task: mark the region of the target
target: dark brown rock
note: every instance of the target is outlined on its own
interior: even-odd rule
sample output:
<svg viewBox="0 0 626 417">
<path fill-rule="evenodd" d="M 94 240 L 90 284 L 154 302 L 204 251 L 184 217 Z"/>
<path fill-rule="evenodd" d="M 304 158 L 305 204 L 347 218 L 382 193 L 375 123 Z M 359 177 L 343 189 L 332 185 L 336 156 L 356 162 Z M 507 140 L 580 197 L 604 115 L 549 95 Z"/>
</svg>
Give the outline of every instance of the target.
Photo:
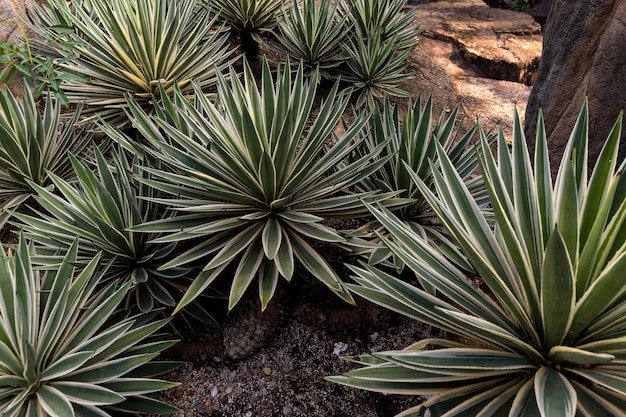
<svg viewBox="0 0 626 417">
<path fill-rule="evenodd" d="M 626 2 L 622 0 L 592 0 L 581 2 L 572 2 L 568 0 L 555 0 L 545 28 L 544 50 L 536 82 L 530 95 L 526 113 L 526 134 L 529 141 L 534 142 L 536 115 L 539 105 L 543 108 L 553 171 L 557 169 L 562 153 L 585 97 L 589 98 L 590 119 L 589 124 L 589 140 L 590 162 L 594 161 L 616 118 L 621 107 L 626 104 Z M 621 147 L 620 160 L 625 154 L 624 146 Z"/>
</svg>

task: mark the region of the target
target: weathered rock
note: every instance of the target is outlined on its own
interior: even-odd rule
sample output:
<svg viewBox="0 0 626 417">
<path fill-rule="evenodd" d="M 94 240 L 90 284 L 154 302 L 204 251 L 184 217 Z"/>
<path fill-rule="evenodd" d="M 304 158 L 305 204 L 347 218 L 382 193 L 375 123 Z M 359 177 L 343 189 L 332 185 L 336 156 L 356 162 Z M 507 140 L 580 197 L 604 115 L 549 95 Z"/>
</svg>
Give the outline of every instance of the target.
<svg viewBox="0 0 626 417">
<path fill-rule="evenodd" d="M 482 72 L 485 77 L 508 81 L 521 82 L 531 86 L 534 79 L 541 55 L 542 41 L 541 28 L 531 16 L 514 11 L 492 8 L 481 2 L 472 2 L 467 3 L 451 2 L 438 2 L 421 5 L 417 14 L 417 23 L 423 30 L 422 35 L 428 38 L 453 42 L 458 48 L 463 58 L 470 63 L 475 64 Z"/>
<path fill-rule="evenodd" d="M 424 28 L 431 28 L 419 36 L 421 44 L 410 54 L 408 62 L 409 68 L 416 73 L 414 78 L 403 83 L 401 88 L 423 96 L 433 95 L 436 112 L 440 111 L 445 104 L 452 106 L 461 103 L 462 132 L 467 131 L 478 119 L 485 130 L 498 124 L 502 126 L 507 137 L 511 136 L 513 111 L 516 106 L 523 118 L 530 87 L 521 83 L 487 78 L 481 68 L 466 59 L 460 49 L 459 44 L 455 41 L 457 37 L 456 30 L 467 31 L 461 24 L 451 25 L 448 30 L 449 35 L 440 38 L 427 36 L 436 30 L 436 21 L 441 21 L 440 8 L 448 9 L 456 7 L 466 10 L 471 7 L 475 9 L 474 14 L 477 20 L 482 20 L 481 13 L 488 17 L 492 15 L 490 9 L 480 0 L 450 0 L 420 6 L 415 23 Z M 536 44 L 535 31 L 528 35 L 519 34 L 520 43 L 528 42 Z M 531 25 L 535 25 L 527 15 L 526 20 Z"/>
<path fill-rule="evenodd" d="M 530 95 L 526 113 L 526 134 L 529 141 L 534 142 L 537 109 L 541 104 L 544 114 L 546 131 L 549 143 L 553 170 L 557 169 L 562 153 L 585 97 L 589 98 L 590 119 L 589 124 L 589 140 L 590 162 L 594 161 L 620 110 L 626 103 L 626 5 L 625 0 L 591 0 L 583 2 L 573 2 L 566 0 L 555 0 L 545 28 L 544 50 L 536 82 Z M 620 160 L 626 152 L 622 145 Z"/>
</svg>

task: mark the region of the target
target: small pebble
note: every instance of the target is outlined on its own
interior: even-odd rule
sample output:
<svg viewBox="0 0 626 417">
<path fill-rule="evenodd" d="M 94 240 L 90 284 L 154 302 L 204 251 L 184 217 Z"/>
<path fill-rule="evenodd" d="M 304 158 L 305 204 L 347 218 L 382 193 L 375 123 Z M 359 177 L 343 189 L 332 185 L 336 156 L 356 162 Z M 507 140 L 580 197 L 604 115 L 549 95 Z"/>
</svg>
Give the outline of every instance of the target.
<svg viewBox="0 0 626 417">
<path fill-rule="evenodd" d="M 174 398 L 179 399 L 183 397 L 184 391 L 181 389 L 179 388 L 175 390 L 173 394 Z"/>
<path fill-rule="evenodd" d="M 283 409 L 283 415 L 286 416 L 291 416 L 293 411 L 291 406 L 284 406 Z"/>
<path fill-rule="evenodd" d="M 228 386 L 225 390 L 225 394 L 227 395 L 232 393 L 233 389 L 232 387 Z"/>
<path fill-rule="evenodd" d="M 270 367 L 264 367 L 262 370 L 263 374 L 267 376 L 271 375 L 272 373 L 272 368 Z"/>
<path fill-rule="evenodd" d="M 348 345 L 342 342 L 338 342 L 334 344 L 333 356 L 334 355 L 340 355 L 347 350 L 348 346 Z"/>
<path fill-rule="evenodd" d="M 219 392 L 217 387 L 213 387 L 211 390 L 210 394 L 212 398 L 214 398 L 218 395 L 218 391 Z"/>
<path fill-rule="evenodd" d="M 205 401 L 205 405 L 206 407 L 210 407 L 212 403 L 212 401 L 210 397 L 207 397 Z"/>
</svg>

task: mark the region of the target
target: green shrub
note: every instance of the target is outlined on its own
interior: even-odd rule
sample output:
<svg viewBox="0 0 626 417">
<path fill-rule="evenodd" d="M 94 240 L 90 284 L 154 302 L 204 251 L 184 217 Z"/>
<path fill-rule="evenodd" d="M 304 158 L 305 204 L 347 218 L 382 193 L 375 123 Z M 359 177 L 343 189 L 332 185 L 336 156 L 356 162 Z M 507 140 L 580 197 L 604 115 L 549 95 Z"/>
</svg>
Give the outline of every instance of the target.
<svg viewBox="0 0 626 417">
<path fill-rule="evenodd" d="M 8 84 L 17 77 L 20 76 L 28 88 L 32 89 L 35 100 L 39 100 L 46 91 L 50 92 L 64 105 L 69 105 L 69 101 L 61 88 L 62 80 L 79 80 L 84 81 L 84 77 L 80 74 L 62 68 L 62 64 L 72 57 L 60 57 L 50 56 L 38 51 L 27 42 L 24 46 L 14 43 L 0 43 L 0 80 Z"/>
<path fill-rule="evenodd" d="M 0 228 L 10 217 L 9 209 L 15 210 L 34 193 L 33 184 L 42 187 L 52 187 L 51 174 L 72 182 L 74 175 L 67 152 L 72 152 L 78 155 L 84 153 L 91 144 L 92 134 L 83 127 L 76 127 L 83 107 L 79 104 L 66 120 L 61 117 L 59 104 L 53 102 L 49 96 L 46 100 L 41 114 L 30 90 L 26 88 L 19 100 L 6 89 L 0 89 Z"/>
<path fill-rule="evenodd" d="M 368 176 L 384 162 L 371 160 L 381 149 L 375 149 L 371 155 L 346 163 L 348 157 L 358 144 L 357 134 L 367 119 L 365 113 L 339 138 L 333 133 L 348 103 L 349 91 L 339 92 L 336 84 L 311 121 L 318 75 L 314 73 L 311 80 L 305 80 L 302 66 L 292 72 L 288 65 L 272 78 L 269 65 L 265 59 L 259 89 L 249 66 L 245 63 L 243 84 L 232 74 L 231 85 L 221 76 L 218 85 L 219 103 L 215 104 L 199 94 L 193 104 L 176 92 L 179 106 L 164 106 L 179 114 L 170 119 L 183 119 L 189 128 L 183 132 L 159 116 L 154 118 L 163 135 L 149 117 L 136 106 L 132 106 L 134 124 L 151 144 L 145 149 L 170 170 L 146 169 L 153 178 L 144 182 L 172 197 L 157 200 L 178 213 L 175 217 L 146 223 L 131 229 L 138 232 L 167 234 L 152 241 L 158 243 L 201 240 L 195 247 L 182 253 L 161 268 L 175 267 L 201 260 L 204 267 L 179 304 L 179 309 L 192 300 L 236 259 L 237 265 L 230 292 L 229 308 L 234 306 L 254 279 L 258 279 L 259 294 L 264 308 L 272 297 L 280 276 L 290 281 L 294 274 L 295 258 L 312 274 L 343 299 L 353 301 L 343 282 L 309 241 L 344 242 L 344 238 L 321 222 L 328 217 L 353 217 L 365 211 L 360 199 L 385 199 L 386 195 L 376 196 L 372 193 L 344 193 L 347 189 Z M 112 130 L 110 134 L 123 143 L 129 140 Z M 326 146 L 330 138 L 333 146 Z"/>
<path fill-rule="evenodd" d="M 40 273 L 32 267 L 33 246 L 27 246 L 23 237 L 14 256 L 7 256 L 3 248 L 0 263 L 0 383 L 0 415 L 8 417 L 34 416 L 40 417 L 107 416 L 114 411 L 170 413 L 179 411 L 153 398 L 152 394 L 176 385 L 148 377 L 156 369 L 166 370 L 172 368 L 172 363 L 145 365 L 163 350 L 176 342 L 150 338 L 167 320 L 146 322 L 147 316 L 138 316 L 110 322 L 115 309 L 125 296 L 130 283 L 123 286 L 110 286 L 97 294 L 93 292 L 100 277 L 95 271 L 100 260 L 98 255 L 76 276 L 73 265 L 77 254 L 76 241 L 69 249 L 56 271 L 49 271 L 40 278 Z"/>
<path fill-rule="evenodd" d="M 197 0 L 162 1 L 158 0 L 93 0 L 68 3 L 64 0 L 48 0 L 48 6 L 38 9 L 40 23 L 37 27 L 42 35 L 58 48 L 58 53 L 65 54 L 69 44 L 73 58 L 62 65 L 65 69 L 82 74 L 90 81 L 64 80 L 62 88 L 71 103 L 85 103 L 88 110 L 113 123 L 122 124 L 127 121 L 124 111 L 127 105 L 124 95 L 129 92 L 148 112 L 154 106 L 153 100 L 162 86 L 171 94 L 175 81 L 182 91 L 191 92 L 192 79 L 205 89 L 212 87 L 217 80 L 216 75 L 232 62 L 229 58 L 233 51 L 226 46 L 227 34 L 221 27 L 215 28 L 215 20 L 208 12 L 198 13 Z"/>
<path fill-rule="evenodd" d="M 585 103 L 566 149 L 553 187 L 542 117 L 540 113 L 534 163 L 530 160 L 519 117 L 515 117 L 512 151 L 500 140 L 496 163 L 483 134 L 480 141 L 481 165 L 496 223 L 488 222 L 446 154 L 438 149 L 441 167 L 435 174 L 436 195 L 416 175 L 410 174 L 482 279 L 479 287 L 386 209 L 371 208 L 378 220 L 390 229 L 394 242 L 382 238 L 391 250 L 422 278 L 442 294 L 439 299 L 368 265 L 353 267 L 358 285 L 348 286 L 353 292 L 389 308 L 446 331 L 452 339 L 426 339 L 400 351 L 382 352 L 354 359 L 366 366 L 330 380 L 382 392 L 433 395 L 426 402 L 399 415 L 416 416 L 427 406 L 433 416 L 526 416 L 557 417 L 622 415 L 626 407 L 626 390 L 624 386 L 626 347 L 626 305 L 625 301 L 626 231 L 626 183 L 623 162 L 616 170 L 623 112 L 618 119 L 588 180 L 587 172 L 587 107 Z"/>
</svg>

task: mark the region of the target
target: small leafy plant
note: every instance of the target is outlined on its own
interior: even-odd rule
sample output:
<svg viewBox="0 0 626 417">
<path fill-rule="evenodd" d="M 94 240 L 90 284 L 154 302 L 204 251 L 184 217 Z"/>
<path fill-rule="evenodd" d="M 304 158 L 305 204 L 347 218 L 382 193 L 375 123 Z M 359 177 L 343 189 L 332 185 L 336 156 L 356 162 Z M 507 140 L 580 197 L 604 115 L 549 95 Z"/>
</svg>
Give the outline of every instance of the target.
<svg viewBox="0 0 626 417">
<path fill-rule="evenodd" d="M 478 285 L 385 209 L 371 208 L 377 219 L 391 231 L 393 242 L 381 235 L 389 248 L 423 279 L 443 294 L 438 298 L 366 264 L 352 267 L 358 285 L 348 285 L 355 294 L 448 332 L 450 339 L 424 339 L 401 351 L 383 352 L 352 359 L 366 366 L 330 380 L 357 387 L 390 393 L 432 395 L 422 404 L 399 415 L 416 416 L 427 407 L 433 416 L 490 416 L 531 417 L 618 416 L 626 409 L 626 390 L 624 386 L 626 347 L 625 269 L 626 265 L 626 196 L 625 163 L 616 166 L 623 114 L 622 110 L 589 178 L 587 170 L 587 106 L 585 102 L 564 154 L 554 185 L 551 177 L 543 119 L 539 113 L 535 157 L 532 165 L 519 119 L 516 113 L 512 150 L 500 139 L 497 163 L 483 134 L 480 141 L 480 162 L 496 223 L 487 220 L 442 147 L 437 146 L 441 167 L 434 172 L 436 194 L 416 174 L 411 176 L 483 281 Z"/>
<path fill-rule="evenodd" d="M 11 42 L 7 43 L 0 43 L 0 78 L 3 82 L 8 84 L 18 76 L 22 77 L 25 85 L 32 89 L 35 100 L 39 100 L 46 91 L 50 91 L 63 105 L 68 106 L 69 102 L 61 87 L 63 80 L 85 80 L 82 75 L 62 68 L 62 64 L 70 59 L 70 57 L 54 57 L 32 50 L 28 43 L 24 46 Z"/>
<path fill-rule="evenodd" d="M 336 84 L 314 118 L 310 119 L 319 75 L 314 73 L 310 80 L 305 80 L 303 67 L 278 69 L 274 80 L 268 62 L 264 60 L 259 88 L 246 60 L 242 83 L 233 74 L 231 84 L 220 76 L 218 84 L 219 103 L 215 104 L 198 92 L 193 104 L 177 93 L 179 106 L 164 105 L 179 115 L 170 119 L 184 121 L 187 127 L 182 131 L 160 117 L 150 118 L 135 105 L 131 106 L 134 124 L 149 143 L 145 148 L 154 158 L 160 160 L 168 170 L 146 168 L 153 178 L 144 182 L 172 197 L 156 200 L 178 213 L 171 218 L 149 222 L 133 227 L 132 231 L 165 234 L 151 242 L 160 243 L 200 240 L 196 245 L 160 268 L 164 269 L 201 261 L 203 269 L 180 302 L 178 310 L 195 298 L 233 262 L 237 264 L 230 291 L 229 308 L 233 308 L 256 277 L 259 291 L 263 309 L 273 296 L 280 276 L 290 281 L 294 274 L 296 258 L 315 277 L 324 283 L 337 295 L 350 302 L 352 298 L 344 283 L 314 247 L 311 241 L 336 243 L 346 241 L 335 230 L 322 224 L 325 217 L 352 217 L 365 211 L 360 199 L 385 199 L 386 195 L 377 196 L 373 193 L 349 193 L 345 191 L 374 172 L 385 160 L 371 161 L 381 148 L 374 149 L 372 154 L 347 163 L 348 157 L 359 144 L 357 134 L 367 119 L 364 114 L 339 138 L 333 133 L 349 100 L 349 91 L 339 92 Z M 123 143 L 129 140 L 111 130 L 112 136 Z"/>
<path fill-rule="evenodd" d="M 165 340 L 151 340 L 150 336 L 168 321 L 146 322 L 146 317 L 138 316 L 115 321 L 110 320 L 126 294 L 130 283 L 122 286 L 112 285 L 95 295 L 94 291 L 100 277 L 96 271 L 100 258 L 96 255 L 80 273 L 76 275 L 73 264 L 76 259 L 78 247 L 76 241 L 69 249 L 56 271 L 49 271 L 40 278 L 40 273 L 33 268 L 32 256 L 34 248 L 22 238 L 14 255 L 7 255 L 3 247 L 0 259 L 0 380 L 0 415 L 8 417 L 34 416 L 40 417 L 109 416 L 112 411 L 137 412 L 148 410 L 158 413 L 174 413 L 178 410 L 152 397 L 152 394 L 176 385 L 172 383 L 147 377 L 156 369 L 169 370 L 173 364 L 154 364 L 149 372 L 145 365 L 163 350 L 176 342 Z"/>
</svg>

